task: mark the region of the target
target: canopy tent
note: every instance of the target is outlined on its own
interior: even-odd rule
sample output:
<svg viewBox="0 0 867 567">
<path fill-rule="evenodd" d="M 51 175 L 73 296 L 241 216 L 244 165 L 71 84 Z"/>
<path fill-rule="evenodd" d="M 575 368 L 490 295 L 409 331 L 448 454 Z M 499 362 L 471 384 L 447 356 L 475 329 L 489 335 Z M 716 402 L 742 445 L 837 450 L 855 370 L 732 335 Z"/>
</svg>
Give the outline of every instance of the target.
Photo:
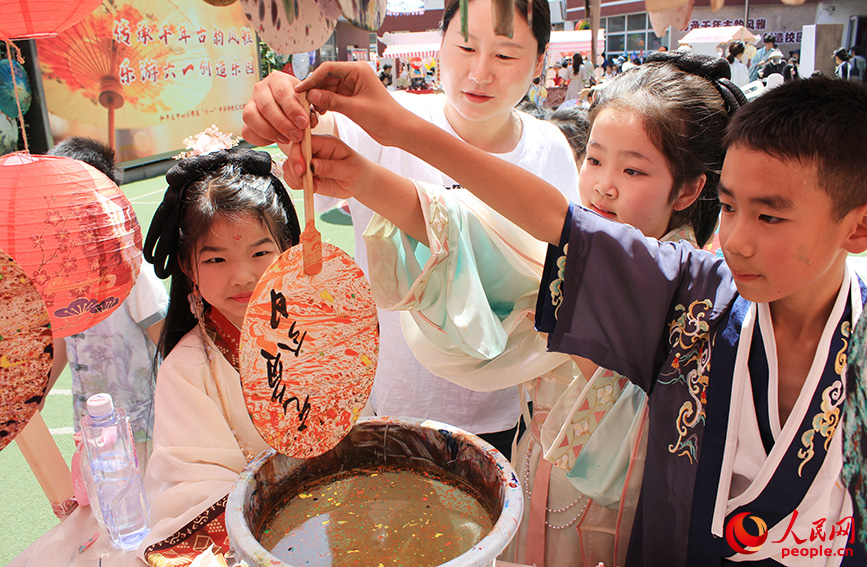
<svg viewBox="0 0 867 567">
<path fill-rule="evenodd" d="M 677 42 L 681 45 L 688 45 L 694 52 L 709 55 L 717 55 L 717 50 L 719 46 L 723 46 L 733 41 L 739 40 L 749 44 L 755 40 L 756 36 L 743 26 L 726 26 L 724 27 L 697 28 L 690 31 L 682 38 Z M 726 53 L 724 47 L 722 52 Z"/>
<path fill-rule="evenodd" d="M 551 33 L 548 51 L 552 53 L 560 53 L 570 55 L 577 52 L 584 54 L 590 54 L 592 41 L 590 28 L 585 30 L 557 31 L 552 31 Z M 605 29 L 599 29 L 597 33 L 596 42 L 596 52 L 599 53 L 605 51 Z"/>
<path fill-rule="evenodd" d="M 423 58 L 436 57 L 440 48 L 442 35 L 438 30 L 431 32 L 420 32 L 386 33 L 378 40 L 387 46 L 382 55 L 383 58 L 394 58 L 392 59 L 419 57 Z"/>
<path fill-rule="evenodd" d="M 696 28 L 690 31 L 682 38 L 677 42 L 681 44 L 693 45 L 697 43 L 711 43 L 715 46 L 719 44 L 739 40 L 746 43 L 755 41 L 756 36 L 743 26 L 726 26 L 722 27 Z"/>
</svg>

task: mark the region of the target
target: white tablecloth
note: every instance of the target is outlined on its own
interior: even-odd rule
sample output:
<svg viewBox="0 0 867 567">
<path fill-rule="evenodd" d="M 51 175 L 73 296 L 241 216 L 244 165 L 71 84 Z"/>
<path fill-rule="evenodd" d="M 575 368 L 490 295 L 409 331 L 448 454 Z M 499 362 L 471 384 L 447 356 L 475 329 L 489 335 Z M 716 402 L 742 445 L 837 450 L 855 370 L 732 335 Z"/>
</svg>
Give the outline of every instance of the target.
<svg viewBox="0 0 867 567">
<path fill-rule="evenodd" d="M 143 567 L 147 565 L 144 561 L 138 559 L 133 551 L 120 551 L 112 547 L 105 529 L 99 526 L 91 512 L 90 507 L 78 507 L 71 515 L 43 535 L 9 563 L 6 567 L 72 567 Z M 83 552 L 79 553 L 78 548 L 98 532 L 99 538 Z"/>
</svg>

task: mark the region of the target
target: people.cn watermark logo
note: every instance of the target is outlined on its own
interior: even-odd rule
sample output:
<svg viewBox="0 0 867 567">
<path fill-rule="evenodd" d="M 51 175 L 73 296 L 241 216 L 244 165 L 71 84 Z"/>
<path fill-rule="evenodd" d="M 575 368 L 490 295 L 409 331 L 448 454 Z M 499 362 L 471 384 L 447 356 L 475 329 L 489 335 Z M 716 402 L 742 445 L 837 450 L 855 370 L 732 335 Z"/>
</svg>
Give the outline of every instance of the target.
<svg viewBox="0 0 867 567">
<path fill-rule="evenodd" d="M 795 545 L 790 546 L 780 546 L 777 552 L 782 559 L 792 556 L 799 557 L 841 557 L 854 556 L 854 521 L 851 515 L 831 523 L 825 518 L 821 518 L 811 523 L 809 537 L 799 537 L 793 529 L 798 517 L 798 511 L 794 510 L 784 535 L 778 540 L 770 542 L 774 544 L 783 544 L 791 537 Z M 763 519 L 748 512 L 742 512 L 732 517 L 725 526 L 725 538 L 730 548 L 736 553 L 746 555 L 758 552 L 769 537 L 767 524 Z"/>
<path fill-rule="evenodd" d="M 725 537 L 729 547 L 737 553 L 744 554 L 751 554 L 757 552 L 765 542 L 768 536 L 768 532 L 767 525 L 764 520 L 747 512 L 742 512 L 732 517 L 726 525 L 725 533 Z M 748 532 L 744 525 L 746 520 L 750 520 L 754 527 L 751 531 L 758 531 L 757 536 Z"/>
</svg>

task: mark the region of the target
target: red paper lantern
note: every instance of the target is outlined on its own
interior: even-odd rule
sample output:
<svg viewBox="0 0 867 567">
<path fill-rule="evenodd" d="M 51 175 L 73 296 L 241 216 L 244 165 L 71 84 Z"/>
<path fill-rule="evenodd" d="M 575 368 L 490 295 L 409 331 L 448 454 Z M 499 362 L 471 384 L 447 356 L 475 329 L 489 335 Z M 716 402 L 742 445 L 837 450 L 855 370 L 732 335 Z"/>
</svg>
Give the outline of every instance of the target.
<svg viewBox="0 0 867 567">
<path fill-rule="evenodd" d="M 141 262 L 141 235 L 138 222 L 129 202 L 117 186 L 103 174 L 85 163 L 67 158 L 14 153 L 0 157 L 0 209 L 5 213 L 0 218 L 0 247 L 19 263 L 42 295 L 55 337 L 63 337 L 80 332 L 105 319 L 127 296 L 138 274 Z"/>
<path fill-rule="evenodd" d="M 94 10 L 101 4 L 102 0 L 0 0 L 0 40 L 9 39 L 32 39 L 52 37 L 77 23 Z"/>
</svg>

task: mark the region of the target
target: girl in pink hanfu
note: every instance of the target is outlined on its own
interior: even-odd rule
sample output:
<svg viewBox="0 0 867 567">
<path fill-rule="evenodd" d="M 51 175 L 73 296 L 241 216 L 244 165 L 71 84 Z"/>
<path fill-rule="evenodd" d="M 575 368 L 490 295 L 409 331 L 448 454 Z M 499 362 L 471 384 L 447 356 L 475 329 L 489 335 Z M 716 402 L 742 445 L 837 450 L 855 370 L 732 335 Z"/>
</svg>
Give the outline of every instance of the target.
<svg viewBox="0 0 867 567">
<path fill-rule="evenodd" d="M 199 552 L 189 546 L 198 530 L 205 529 L 223 553 L 229 549 L 222 518 L 229 489 L 245 465 L 268 446 L 254 426 L 245 406 L 238 369 L 240 329 L 251 293 L 269 264 L 284 250 L 298 242 L 300 231 L 292 202 L 283 184 L 272 173 L 269 153 L 237 148 L 184 158 L 167 173 L 168 188 L 148 231 L 144 253 L 159 277 L 172 277 L 168 315 L 158 347 L 164 359 L 156 379 L 154 447 L 144 483 L 151 506 L 151 532 L 138 551 L 152 564 L 159 564 L 160 558 Z"/>
</svg>

